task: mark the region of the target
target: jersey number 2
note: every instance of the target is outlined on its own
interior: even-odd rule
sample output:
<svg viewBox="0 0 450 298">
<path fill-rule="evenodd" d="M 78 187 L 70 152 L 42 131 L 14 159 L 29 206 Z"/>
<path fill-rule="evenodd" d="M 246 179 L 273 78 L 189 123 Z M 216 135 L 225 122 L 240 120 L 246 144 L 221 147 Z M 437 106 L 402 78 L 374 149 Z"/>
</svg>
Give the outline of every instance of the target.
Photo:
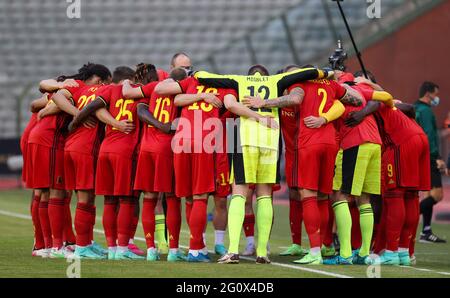
<svg viewBox="0 0 450 298">
<path fill-rule="evenodd" d="M 328 98 L 328 95 L 325 89 L 321 88 L 319 88 L 318 91 L 318 95 L 323 98 L 322 99 L 319 108 L 319 116 L 322 116 L 324 108 Z"/>
</svg>

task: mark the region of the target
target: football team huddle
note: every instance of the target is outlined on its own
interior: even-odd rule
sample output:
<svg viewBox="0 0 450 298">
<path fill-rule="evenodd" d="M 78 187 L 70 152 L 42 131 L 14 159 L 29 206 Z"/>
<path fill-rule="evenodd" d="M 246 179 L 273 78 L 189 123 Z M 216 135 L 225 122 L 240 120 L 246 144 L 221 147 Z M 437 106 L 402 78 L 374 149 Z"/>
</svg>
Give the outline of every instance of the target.
<svg viewBox="0 0 450 298">
<path fill-rule="evenodd" d="M 411 265 L 414 261 L 415 236 L 419 220 L 419 191 L 430 191 L 430 151 L 427 136 L 416 122 L 413 106 L 396 100 L 378 84 L 371 73 L 367 79 L 362 72 L 353 74 L 337 70 L 320 69 L 310 65 L 288 65 L 272 76 L 262 64 L 250 67 L 247 75 L 222 75 L 201 71 L 194 72 L 190 57 L 182 52 L 172 57 L 169 73 L 143 62 L 134 69 L 124 66 L 118 67 L 111 73 L 104 65 L 89 63 L 80 68 L 77 74 L 40 81 L 42 97 L 31 102 L 32 116 L 20 140 L 24 162 L 23 181 L 33 192 L 31 211 L 34 233 L 33 256 L 64 258 L 158 261 L 162 253 L 167 255 L 167 261 L 211 262 L 205 240 L 208 198 L 214 201 L 213 223 L 215 231 L 214 252 L 220 256 L 218 263 L 239 263 L 239 245 L 242 228 L 248 241 L 243 255 L 255 255 L 257 264 L 270 264 L 268 245 L 273 223 L 273 192 L 280 189 L 280 156 L 284 151 L 286 183 L 289 189 L 289 218 L 293 244 L 280 255 L 299 256 L 295 263 L 307 265 L 325 264 L 336 265 L 361 264 Z M 108 249 L 101 247 L 93 238 L 96 215 L 95 196 L 104 196 L 102 223 Z M 190 229 L 189 249 L 187 254 L 178 246 L 182 220 L 181 201 L 185 199 L 185 218 Z M 133 242 L 140 216 L 147 246 L 146 252 L 139 249 Z M 70 204 L 72 192 L 76 193 L 77 203 L 73 231 Z M 302 247 L 302 223 L 308 235 L 309 249 Z M 224 235 L 228 228 L 229 247 L 224 247 Z M 256 215 L 253 211 L 252 197 L 256 196 Z M 259 233 L 254 241 L 254 225 Z M 143 192 L 143 203 L 138 203 Z"/>
</svg>

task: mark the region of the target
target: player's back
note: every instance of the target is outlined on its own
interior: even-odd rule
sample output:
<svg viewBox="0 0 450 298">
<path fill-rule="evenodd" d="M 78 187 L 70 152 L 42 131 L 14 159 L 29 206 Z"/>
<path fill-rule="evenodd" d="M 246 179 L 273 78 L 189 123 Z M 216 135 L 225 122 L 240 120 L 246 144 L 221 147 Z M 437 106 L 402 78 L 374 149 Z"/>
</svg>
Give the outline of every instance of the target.
<svg viewBox="0 0 450 298">
<path fill-rule="evenodd" d="M 97 154 L 99 146 L 104 135 L 104 125 L 97 122 L 94 128 L 88 128 L 84 126 L 79 127 L 67 137 L 65 148 L 66 151 L 71 151 L 86 154 Z M 81 110 L 96 98 L 96 94 L 103 85 L 85 85 L 84 83 L 78 87 L 67 89 L 71 94 L 74 106 L 79 110 Z"/>
<path fill-rule="evenodd" d="M 200 100 L 182 108 L 181 115 L 182 119 L 190 122 L 191 129 L 190 134 L 186 134 L 186 132 L 179 134 L 181 132 L 180 125 L 183 126 L 182 121 L 178 123 L 176 138 L 182 138 L 186 139 L 189 138 L 195 140 L 202 140 L 213 131 L 219 127 L 216 126 L 221 126 L 221 122 L 219 118 L 220 114 L 220 110 L 211 104 L 204 101 Z M 198 80 L 192 77 L 191 77 L 179 82 L 184 93 L 188 94 L 211 93 L 216 93 L 218 98 L 223 102 L 225 95 L 231 93 L 236 94 L 235 90 L 208 87 L 200 84 Z"/>
<path fill-rule="evenodd" d="M 376 114 L 375 112 L 375 118 L 379 127 L 383 138 L 383 142 L 385 143 L 387 138 L 391 140 L 394 144 L 399 145 L 404 142 L 408 140 L 412 137 L 419 134 L 424 134 L 423 130 L 416 122 L 416 121 L 410 118 L 406 115 L 399 109 L 394 109 L 384 104 L 380 108 Z"/>
<path fill-rule="evenodd" d="M 253 146 L 275 150 L 278 150 L 280 130 L 269 128 L 254 120 L 241 117 L 240 122 L 240 131 L 241 145 L 248 146 Z M 279 78 L 274 76 L 263 76 L 257 73 L 255 75 L 239 78 L 239 100 L 242 100 L 246 96 L 251 96 L 253 97 L 258 95 L 264 100 L 276 98 L 280 95 L 280 91 L 278 85 Z M 256 112 L 261 115 L 273 117 L 277 123 L 279 121 L 279 108 L 261 108 L 259 109 L 251 108 Z"/>
<path fill-rule="evenodd" d="M 164 124 L 172 122 L 178 117 L 179 109 L 174 103 L 174 95 L 161 95 L 154 91 L 151 94 L 150 99 L 145 101 L 148 105 L 148 109 L 155 119 Z M 173 136 L 172 134 L 168 134 L 151 125 L 144 124 L 141 142 L 141 150 L 148 152 L 151 152 L 163 154 L 172 154 L 171 149 L 171 141 Z"/>
<path fill-rule="evenodd" d="M 141 102 L 147 102 L 147 99 L 130 99 L 124 98 L 122 91 L 122 85 L 111 84 L 102 88 L 98 91 L 97 96 L 103 99 L 107 105 L 107 108 L 112 117 L 118 121 L 122 121 L 126 120 L 131 122 L 135 125 L 135 129 L 129 133 L 124 133 L 109 125 L 106 125 L 106 134 L 101 146 L 101 152 L 107 152 L 120 154 L 126 156 L 132 156 L 136 149 L 139 142 L 140 130 L 140 122 L 137 116 L 137 105 Z"/>
<path fill-rule="evenodd" d="M 70 121 L 70 118 L 68 114 L 61 112 L 61 113 L 50 115 L 43 118 L 36 122 L 31 130 L 28 138 L 28 142 L 42 145 L 48 147 L 55 147 L 59 149 L 64 149 L 65 141 L 67 134 L 67 126 Z M 47 105 L 53 102 L 51 100 L 53 94 L 49 94 L 47 97 L 48 101 Z"/>
<path fill-rule="evenodd" d="M 27 125 L 24 130 L 21 137 L 21 140 L 28 140 L 28 138 L 33 128 L 34 128 L 38 121 L 37 120 L 37 113 L 32 113 L 32 114 L 27 124 Z"/>
<path fill-rule="evenodd" d="M 299 115 L 298 110 L 298 106 L 291 106 L 280 109 L 280 117 L 281 129 L 283 136 L 286 151 L 291 151 L 295 150 L 296 146 L 296 139 L 298 136 L 299 127 L 298 118 Z"/>
<path fill-rule="evenodd" d="M 345 150 L 365 143 L 382 144 L 382 142 L 374 116 L 370 115 L 364 118 L 362 122 L 358 126 L 351 127 L 344 124 L 344 120 L 347 119 L 350 114 L 362 110 L 366 106 L 367 102 L 371 100 L 374 90 L 369 86 L 364 86 L 359 84 L 352 86 L 352 89 L 361 94 L 363 100 L 361 105 L 357 106 L 346 104 L 344 114 L 336 122 L 336 127 L 339 131 L 341 143 L 341 148 Z"/>
<path fill-rule="evenodd" d="M 324 79 L 319 80 L 315 80 L 292 86 L 293 87 L 298 86 L 302 88 L 305 92 L 304 98 L 300 106 L 300 126 L 298 147 L 300 148 L 314 144 L 336 144 L 335 129 L 331 122 L 319 128 L 308 128 L 304 123 L 304 119 L 309 116 L 313 116 L 318 117 L 329 110 L 333 104 L 334 100 L 342 98 L 345 94 L 346 90 L 336 82 Z"/>
</svg>

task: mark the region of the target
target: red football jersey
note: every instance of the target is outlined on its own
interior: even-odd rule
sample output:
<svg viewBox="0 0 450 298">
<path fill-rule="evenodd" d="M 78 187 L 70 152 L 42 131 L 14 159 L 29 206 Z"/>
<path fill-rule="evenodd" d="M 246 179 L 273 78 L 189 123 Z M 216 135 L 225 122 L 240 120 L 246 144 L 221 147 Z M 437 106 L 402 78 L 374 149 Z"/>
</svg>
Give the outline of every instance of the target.
<svg viewBox="0 0 450 298">
<path fill-rule="evenodd" d="M 205 143 L 210 142 L 204 138 L 207 137 L 211 137 L 210 133 L 219 129 L 223 128 L 220 119 L 220 110 L 216 108 L 212 105 L 203 101 L 198 101 L 190 105 L 183 107 L 181 113 L 181 118 L 178 124 L 177 131 L 175 135 L 175 139 L 187 139 L 194 140 L 194 144 L 202 144 L 205 139 Z M 217 96 L 222 102 L 225 95 L 230 94 L 237 96 L 236 90 L 228 89 L 220 89 L 207 87 L 199 83 L 197 79 L 190 77 L 179 82 L 183 93 L 189 94 L 206 93 L 217 93 Z M 225 129 L 221 131 L 225 134 Z M 211 145 L 216 145 L 212 141 Z M 190 129 L 186 128 L 190 125 Z"/>
<path fill-rule="evenodd" d="M 51 115 L 43 118 L 39 121 L 36 122 L 34 127 L 31 131 L 28 138 L 28 143 L 32 143 L 63 150 L 65 145 L 65 140 L 67 136 L 67 126 L 70 121 L 70 116 L 65 113 L 58 113 L 60 114 Z M 49 105 L 51 103 L 51 99 L 53 94 L 49 94 L 47 97 Z"/>
<path fill-rule="evenodd" d="M 79 127 L 68 136 L 66 140 L 65 150 L 79 153 L 96 155 L 105 132 L 103 124 L 99 123 L 93 128 L 87 128 L 82 125 Z M 97 97 L 96 92 L 104 85 L 87 85 L 80 81 L 76 81 L 79 83 L 79 87 L 67 88 L 65 89 L 72 94 L 72 102 L 80 111 Z"/>
<path fill-rule="evenodd" d="M 346 119 L 350 113 L 362 110 L 366 105 L 367 101 L 372 99 L 373 90 L 369 90 L 365 87 L 361 85 L 356 85 L 351 87 L 360 93 L 363 97 L 363 105 L 358 107 L 353 106 L 349 105 L 345 105 L 345 111 L 341 118 L 337 120 L 337 125 L 339 132 L 341 142 L 340 147 L 345 150 L 365 143 L 382 144 L 381 138 L 378 129 L 377 124 L 374 117 L 371 115 L 367 117 L 358 125 L 354 127 L 349 127 L 344 124 L 344 119 Z"/>
<path fill-rule="evenodd" d="M 286 107 L 281 109 L 280 117 L 281 123 L 281 129 L 285 146 L 285 151 L 293 152 L 297 147 L 297 143 L 296 141 L 298 136 L 299 128 L 298 130 L 299 125 L 298 121 L 299 117 L 298 108 L 297 106 Z"/>
<path fill-rule="evenodd" d="M 165 80 L 166 79 L 170 77 L 169 73 L 162 69 L 157 69 L 158 80 L 161 81 Z"/>
<path fill-rule="evenodd" d="M 102 99 L 106 104 L 109 112 L 117 121 L 127 120 L 132 121 L 136 128 L 128 134 L 122 132 L 109 125 L 106 125 L 106 134 L 100 148 L 101 152 L 116 153 L 131 158 L 136 151 L 139 142 L 140 122 L 137 115 L 137 107 L 138 103 L 148 101 L 144 98 L 139 100 L 123 98 L 122 89 L 122 85 L 118 85 L 112 84 L 99 89 L 96 95 Z"/>
<path fill-rule="evenodd" d="M 22 152 L 24 151 L 24 147 L 26 146 L 28 142 L 29 136 L 33 128 L 36 126 L 37 122 L 37 113 L 32 113 L 32 114 L 28 123 L 24 130 L 20 139 L 20 144 Z"/>
<path fill-rule="evenodd" d="M 158 82 L 153 82 L 141 87 L 143 94 L 151 100 L 147 101 L 149 105 L 149 112 L 153 115 L 155 119 L 163 123 L 171 122 L 178 117 L 178 108 L 174 103 L 174 96 L 162 96 L 153 91 Z M 141 143 L 141 150 L 148 152 L 151 152 L 163 154 L 171 153 L 171 142 L 173 135 L 171 134 L 167 134 L 150 125 L 145 125 Z"/>
<path fill-rule="evenodd" d="M 305 95 L 299 110 L 299 130 L 297 146 L 300 148 L 315 144 L 325 144 L 336 145 L 336 131 L 332 123 L 329 123 L 319 128 L 312 129 L 307 127 L 304 123 L 304 119 L 309 116 L 314 116 L 318 117 L 321 113 L 328 111 L 333 104 L 334 100 L 338 100 L 345 96 L 346 92 L 346 89 L 337 83 L 326 79 L 321 79 L 293 85 L 289 89 L 289 91 L 296 87 L 300 87 L 305 91 Z"/>
<path fill-rule="evenodd" d="M 32 113 L 32 114 L 29 121 L 22 134 L 22 136 L 21 138 L 25 139 L 23 140 L 28 140 L 28 138 L 32 130 L 35 126 L 37 123 L 37 113 Z"/>
<path fill-rule="evenodd" d="M 425 134 L 422 128 L 412 119 L 405 115 L 402 111 L 398 109 L 394 109 L 384 104 L 382 104 L 378 112 L 374 114 L 376 120 L 382 136 L 384 146 L 385 145 L 393 144 L 400 145 L 414 136 L 420 134 Z"/>
</svg>

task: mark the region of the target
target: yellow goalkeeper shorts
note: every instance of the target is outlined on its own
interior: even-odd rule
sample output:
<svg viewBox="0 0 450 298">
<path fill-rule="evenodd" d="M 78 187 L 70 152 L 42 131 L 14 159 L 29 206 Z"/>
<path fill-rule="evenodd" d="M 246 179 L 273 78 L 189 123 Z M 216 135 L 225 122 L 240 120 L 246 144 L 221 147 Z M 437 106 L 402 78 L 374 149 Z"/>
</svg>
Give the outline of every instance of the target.
<svg viewBox="0 0 450 298">
<path fill-rule="evenodd" d="M 379 195 L 381 191 L 381 144 L 365 143 L 364 144 L 347 149 L 343 151 L 342 162 L 342 180 L 341 191 L 346 194 L 357 196 L 359 196 L 363 193 Z"/>
<path fill-rule="evenodd" d="M 341 189 L 342 183 L 342 162 L 343 150 L 341 149 L 337 152 L 335 164 L 335 169 L 333 181 L 333 191 L 338 191 Z"/>
<path fill-rule="evenodd" d="M 241 184 L 274 184 L 279 183 L 280 178 L 279 167 L 279 151 L 277 150 L 270 149 L 252 146 L 242 146 L 242 153 L 237 153 L 233 154 L 232 163 L 232 167 L 230 179 L 230 183 Z"/>
</svg>

